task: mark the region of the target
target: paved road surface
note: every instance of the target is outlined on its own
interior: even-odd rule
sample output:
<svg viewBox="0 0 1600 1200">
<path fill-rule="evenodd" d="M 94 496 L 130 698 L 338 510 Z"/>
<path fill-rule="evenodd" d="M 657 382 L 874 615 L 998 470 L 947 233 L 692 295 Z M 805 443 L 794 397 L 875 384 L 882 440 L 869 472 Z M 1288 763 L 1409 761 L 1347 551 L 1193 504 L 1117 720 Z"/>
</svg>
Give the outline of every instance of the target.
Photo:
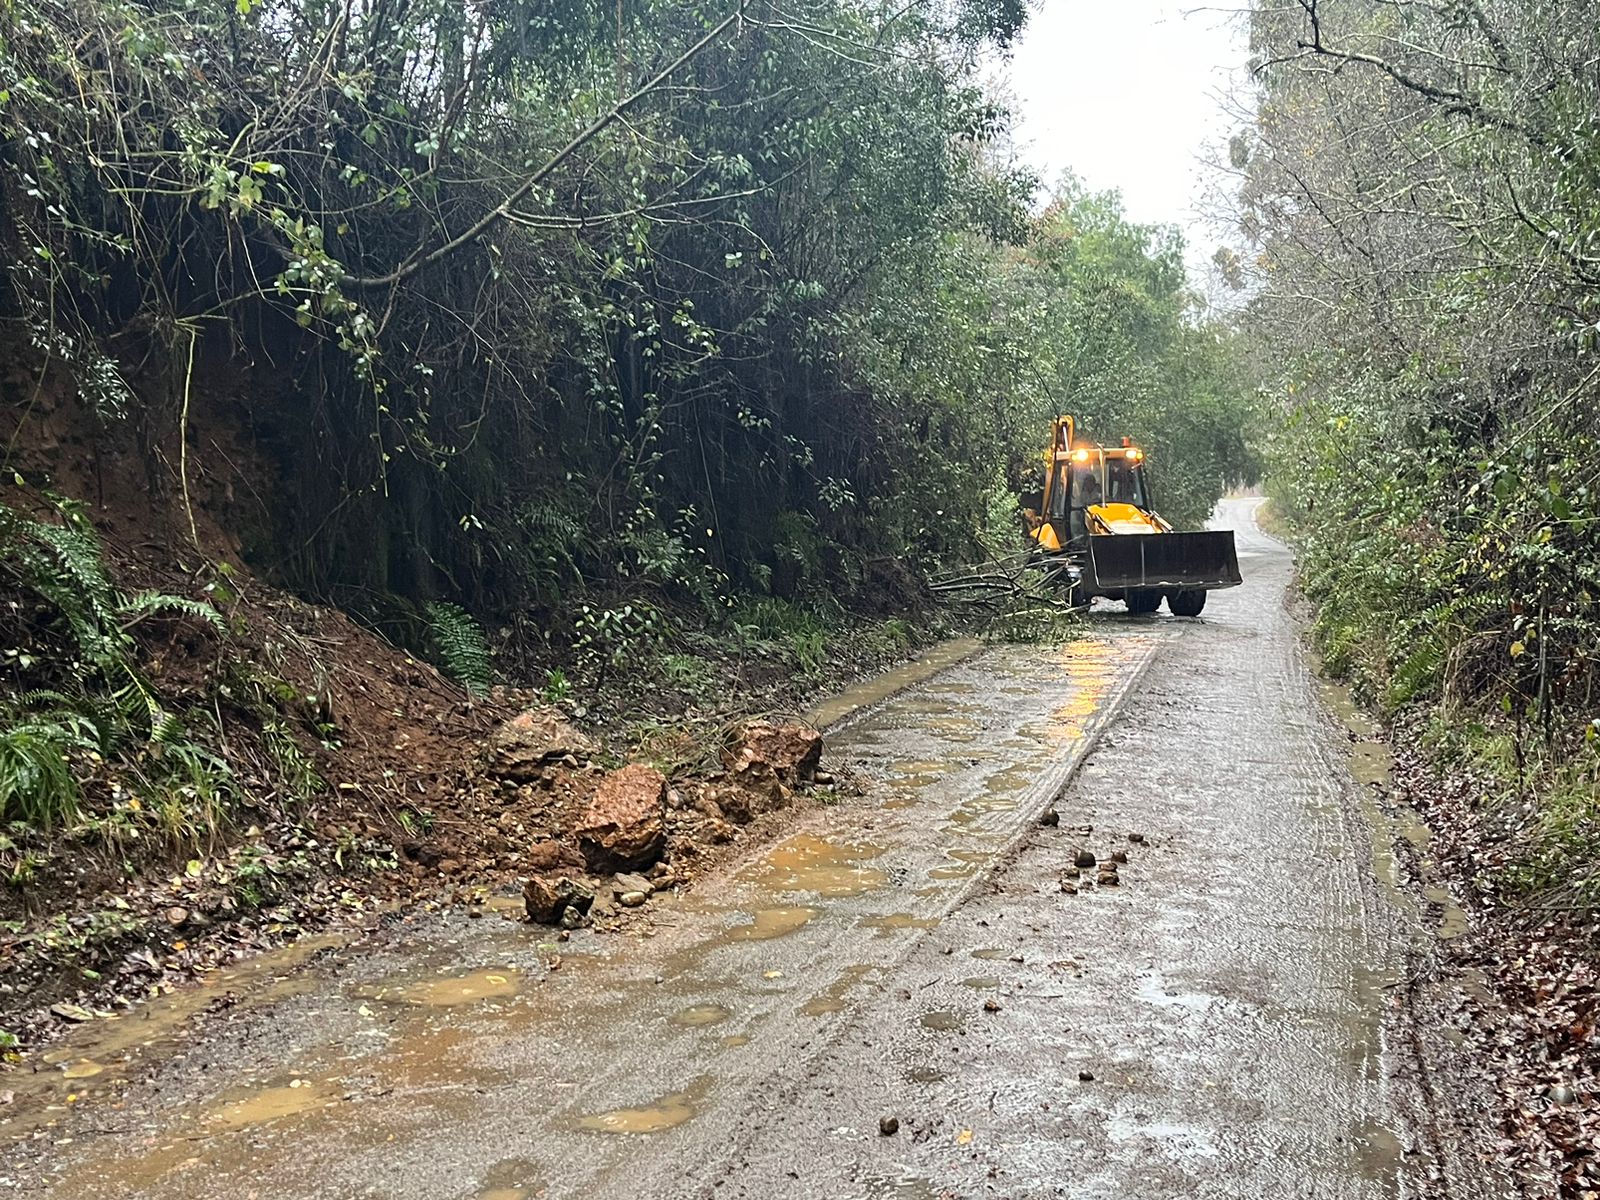
<svg viewBox="0 0 1600 1200">
<path fill-rule="evenodd" d="M 1238 528 L 1246 586 L 1215 595 L 1201 620 L 1127 619 L 1116 605 L 1095 613 L 1091 635 L 1064 648 L 991 647 L 851 720 L 829 739 L 831 760 L 868 778 L 867 794 L 819 812 L 681 900 L 659 902 L 650 936 L 579 937 L 558 947 L 522 925 L 441 915 L 270 985 L 275 1001 L 211 1031 L 112 1105 L 92 1102 L 19 1150 L 0 1177 L 27 1195 L 272 1198 L 994 1197 L 1102 1198 L 1499 1196 L 1459 1123 L 1473 1099 L 1455 1088 L 1449 1114 L 1437 1112 L 1427 1041 L 1399 1008 L 1407 965 L 1432 934 L 1393 880 L 1381 818 L 1350 773 L 1350 738 L 1322 704 L 1284 607 L 1289 555 L 1255 529 L 1249 502 L 1232 502 L 1220 515 Z M 1114 888 L 1069 871 L 1078 847 L 1128 856 Z M 1037 821 L 1054 802 L 1060 826 Z"/>
</svg>

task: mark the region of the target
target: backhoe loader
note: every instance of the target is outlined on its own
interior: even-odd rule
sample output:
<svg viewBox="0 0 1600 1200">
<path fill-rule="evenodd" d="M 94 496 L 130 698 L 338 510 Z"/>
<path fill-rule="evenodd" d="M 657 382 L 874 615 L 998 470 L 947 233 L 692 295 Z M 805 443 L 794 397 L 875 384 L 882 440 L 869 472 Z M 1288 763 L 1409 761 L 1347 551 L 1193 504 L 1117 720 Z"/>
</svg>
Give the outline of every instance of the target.
<svg viewBox="0 0 1600 1200">
<path fill-rule="evenodd" d="M 1076 440 L 1074 418 L 1060 415 L 1053 424 L 1042 491 L 1023 498 L 1030 540 L 1037 555 L 1050 560 L 1068 559 L 1073 601 L 1084 605 L 1097 596 L 1123 600 L 1131 614 L 1155 613 L 1164 598 L 1173 616 L 1197 616 L 1204 608 L 1208 591 L 1242 584 L 1232 531 L 1176 532 L 1152 507 L 1145 478 L 1143 451 L 1125 437 L 1120 446 L 1103 447 Z"/>
</svg>

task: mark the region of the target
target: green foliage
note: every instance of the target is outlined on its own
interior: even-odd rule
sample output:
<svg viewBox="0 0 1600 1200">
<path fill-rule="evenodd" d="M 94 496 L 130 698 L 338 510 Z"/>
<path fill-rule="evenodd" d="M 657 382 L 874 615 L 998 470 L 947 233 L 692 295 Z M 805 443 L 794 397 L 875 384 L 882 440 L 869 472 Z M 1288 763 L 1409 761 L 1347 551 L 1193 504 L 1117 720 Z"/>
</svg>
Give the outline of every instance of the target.
<svg viewBox="0 0 1600 1200">
<path fill-rule="evenodd" d="M 147 812 L 177 840 L 212 829 L 234 792 L 231 772 L 220 758 L 189 737 L 178 717 L 165 709 L 140 667 L 136 627 L 161 617 L 198 621 L 225 635 L 226 624 L 211 606 L 183 597 L 154 593 L 126 596 L 110 581 L 96 534 L 80 506 L 59 499 L 52 503 L 54 520 L 37 519 L 0 505 L 0 587 L 10 596 L 9 616 L 0 626 L 4 639 L 3 661 L 14 699 L 0 718 L 0 818 L 44 830 L 77 821 L 83 808 L 82 775 L 143 742 L 142 765 L 131 766 L 151 800 Z"/>
<path fill-rule="evenodd" d="M 494 676 L 490 650 L 482 627 L 472 616 L 456 605 L 441 601 L 432 601 L 426 607 L 432 640 L 449 673 L 473 695 L 481 695 L 488 691 Z"/>
<path fill-rule="evenodd" d="M 1317 606 L 1313 634 L 1328 667 L 1350 677 L 1361 697 L 1390 713 L 1414 705 L 1432 710 L 1437 752 L 1486 776 L 1525 826 L 1518 886 L 1555 890 L 1600 859 L 1592 721 L 1600 693 L 1600 421 L 1593 361 L 1600 278 L 1591 250 L 1600 232 L 1600 143 L 1596 137 L 1600 32 L 1590 5 L 1395 6 L 1368 0 L 1253 8 L 1259 118 L 1239 139 L 1240 229 L 1247 242 L 1235 265 L 1250 293 L 1241 321 L 1275 429 L 1268 445 L 1273 503 L 1300 545 L 1303 582 Z"/>
<path fill-rule="evenodd" d="M 574 625 L 574 647 L 578 660 L 599 687 L 612 672 L 657 646 L 669 635 L 670 628 L 666 617 L 652 605 L 638 601 L 610 608 L 586 604 L 580 606 Z"/>
<path fill-rule="evenodd" d="M 80 789 L 72 768 L 71 755 L 96 753 L 99 743 L 98 733 L 82 718 L 69 712 L 52 717 L 12 717 L 0 731 L 0 822 L 19 821 L 34 828 L 47 829 L 70 822 L 77 816 L 81 799 Z"/>
<path fill-rule="evenodd" d="M 774 650 L 787 655 L 797 666 L 802 677 L 811 678 L 818 676 L 829 659 L 829 644 L 835 627 L 812 607 L 774 597 L 764 596 L 745 599 L 735 608 L 731 618 L 734 629 L 745 646 L 760 652 Z"/>
<path fill-rule="evenodd" d="M 669 687 L 683 695 L 697 697 L 706 693 L 715 684 L 716 674 L 714 665 L 699 655 L 676 653 L 667 653 L 660 656 L 658 663 L 658 671 L 663 682 Z"/>
<path fill-rule="evenodd" d="M 308 756 L 295 736 L 281 720 L 268 720 L 262 725 L 263 740 L 284 787 L 292 798 L 300 802 L 308 801 L 326 786 L 312 759 Z"/>
<path fill-rule="evenodd" d="M 564 671 L 557 669 L 551 669 L 546 672 L 546 681 L 542 693 L 544 699 L 547 704 L 557 704 L 566 699 L 571 694 L 572 686 Z"/>
<path fill-rule="evenodd" d="M 72 697 L 87 708 L 89 717 L 99 717 L 97 695 L 110 699 L 128 726 L 142 724 L 148 736 L 155 738 L 166 716 L 136 664 L 135 625 L 160 613 L 200 619 L 224 634 L 227 626 L 211 606 L 181 597 L 151 593 L 125 597 L 111 584 L 103 564 L 100 544 L 81 506 L 63 499 L 53 503 L 55 520 L 36 520 L 0 504 L 0 586 L 27 598 L 28 608 L 15 608 L 3 653 L 20 691 L 49 690 Z"/>
<path fill-rule="evenodd" d="M 238 785 L 231 768 L 225 759 L 175 729 L 161 747 L 157 760 L 158 770 L 152 774 L 148 808 L 159 831 L 175 846 L 187 846 L 215 833 L 238 794 Z"/>
</svg>

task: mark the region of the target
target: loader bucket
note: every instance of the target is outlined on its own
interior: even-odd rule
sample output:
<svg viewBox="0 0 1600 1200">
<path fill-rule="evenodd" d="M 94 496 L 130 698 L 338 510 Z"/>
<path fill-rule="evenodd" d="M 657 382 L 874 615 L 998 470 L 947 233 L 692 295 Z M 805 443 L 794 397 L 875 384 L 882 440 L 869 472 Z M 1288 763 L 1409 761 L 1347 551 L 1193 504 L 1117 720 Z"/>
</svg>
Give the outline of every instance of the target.
<svg viewBox="0 0 1600 1200">
<path fill-rule="evenodd" d="M 1209 590 L 1241 585 L 1242 581 L 1234 544 L 1234 533 L 1230 531 L 1099 535 L 1088 538 L 1090 572 L 1095 592 L 1129 589 L 1164 589 Z"/>
</svg>

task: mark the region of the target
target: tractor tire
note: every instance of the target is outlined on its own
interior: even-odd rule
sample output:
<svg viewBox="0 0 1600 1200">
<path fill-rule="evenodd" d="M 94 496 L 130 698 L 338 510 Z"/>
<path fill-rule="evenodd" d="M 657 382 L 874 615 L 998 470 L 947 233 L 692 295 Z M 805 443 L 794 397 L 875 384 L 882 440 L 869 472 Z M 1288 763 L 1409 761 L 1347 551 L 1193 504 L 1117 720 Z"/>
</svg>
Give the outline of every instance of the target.
<svg viewBox="0 0 1600 1200">
<path fill-rule="evenodd" d="M 1169 611 L 1175 616 L 1192 617 L 1198 616 L 1205 607 L 1207 591 L 1199 589 L 1183 589 L 1169 592 L 1167 598 Z"/>
<path fill-rule="evenodd" d="M 1161 605 L 1162 594 L 1159 590 L 1139 589 L 1129 589 L 1125 595 L 1125 602 L 1128 613 L 1134 615 L 1148 615 L 1156 612 Z"/>
</svg>

